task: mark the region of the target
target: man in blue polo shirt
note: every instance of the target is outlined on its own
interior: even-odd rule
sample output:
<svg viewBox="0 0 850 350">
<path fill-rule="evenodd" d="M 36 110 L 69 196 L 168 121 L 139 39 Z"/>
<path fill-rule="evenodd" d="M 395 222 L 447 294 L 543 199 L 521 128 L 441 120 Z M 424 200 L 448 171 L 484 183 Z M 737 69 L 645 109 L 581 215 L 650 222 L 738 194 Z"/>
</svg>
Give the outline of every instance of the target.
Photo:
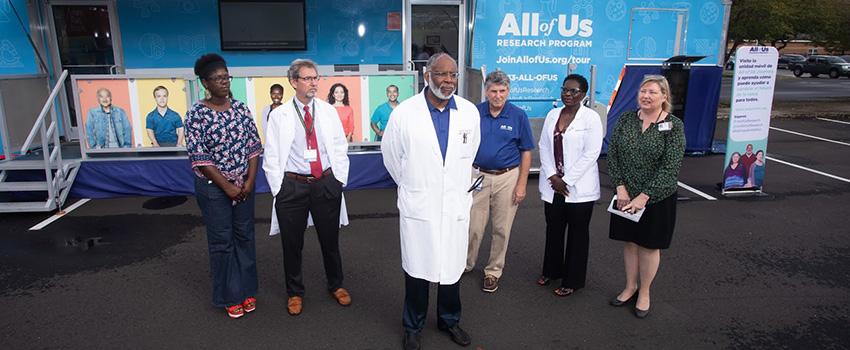
<svg viewBox="0 0 850 350">
<path fill-rule="evenodd" d="M 528 173 L 531 162 L 531 152 L 535 147 L 529 120 L 525 112 L 507 101 L 510 89 L 510 79 L 503 71 L 495 71 L 487 75 L 485 83 L 486 102 L 477 105 L 480 115 L 481 142 L 473 165 L 478 171 L 478 176 L 484 176 L 481 186 L 475 191 L 471 213 L 466 272 L 474 269 L 487 221 L 492 218 L 492 238 L 489 259 L 484 271 L 483 292 L 496 292 L 503 271 L 511 228 L 519 204 L 525 198 Z"/>
<path fill-rule="evenodd" d="M 168 107 L 168 90 L 163 86 L 158 86 L 154 89 L 153 93 L 157 107 L 146 116 L 146 131 L 153 147 L 166 147 L 181 146 L 185 144 L 184 139 L 183 124 L 179 115 Z"/>
</svg>

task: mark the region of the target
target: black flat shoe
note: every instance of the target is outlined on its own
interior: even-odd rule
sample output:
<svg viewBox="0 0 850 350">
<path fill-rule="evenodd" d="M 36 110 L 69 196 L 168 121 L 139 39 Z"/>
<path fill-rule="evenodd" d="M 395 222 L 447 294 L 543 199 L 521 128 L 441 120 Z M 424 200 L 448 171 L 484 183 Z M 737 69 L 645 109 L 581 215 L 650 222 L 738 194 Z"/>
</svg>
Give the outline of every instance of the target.
<svg viewBox="0 0 850 350">
<path fill-rule="evenodd" d="M 420 337 L 419 333 L 405 332 L 403 340 L 403 350 L 417 350 L 421 349 Z"/>
<path fill-rule="evenodd" d="M 441 330 L 448 333 L 451 337 L 452 341 L 459 345 L 463 346 L 467 346 L 471 344 L 471 339 L 469 335 L 462 329 L 457 325 L 444 329 Z"/>
<path fill-rule="evenodd" d="M 631 297 L 624 301 L 618 299 L 618 295 L 610 301 L 610 306 L 620 307 L 626 304 L 633 298 L 637 295 L 636 291 Z"/>
<path fill-rule="evenodd" d="M 635 308 L 635 316 L 640 319 L 643 319 L 647 317 L 650 311 L 650 309 L 644 310 L 638 309 L 636 306 Z"/>
</svg>

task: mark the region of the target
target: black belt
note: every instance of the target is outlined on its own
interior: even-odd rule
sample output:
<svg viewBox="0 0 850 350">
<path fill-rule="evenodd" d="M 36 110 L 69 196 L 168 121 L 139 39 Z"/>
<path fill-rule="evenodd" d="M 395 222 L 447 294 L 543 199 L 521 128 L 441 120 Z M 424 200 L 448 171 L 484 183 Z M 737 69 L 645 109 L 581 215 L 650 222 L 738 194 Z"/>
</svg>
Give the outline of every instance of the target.
<svg viewBox="0 0 850 350">
<path fill-rule="evenodd" d="M 481 172 L 482 172 L 493 175 L 500 175 L 505 173 L 517 167 L 513 166 L 501 169 L 485 169 L 480 167 L 476 165 L 473 165 L 474 168 Z"/>
<path fill-rule="evenodd" d="M 307 184 L 311 184 L 316 182 L 320 180 L 320 178 L 317 178 L 310 174 L 300 174 L 292 172 L 285 172 L 285 176 L 296 181 L 301 182 Z M 322 177 L 327 176 L 332 174 L 332 168 L 325 169 L 322 174 Z"/>
</svg>

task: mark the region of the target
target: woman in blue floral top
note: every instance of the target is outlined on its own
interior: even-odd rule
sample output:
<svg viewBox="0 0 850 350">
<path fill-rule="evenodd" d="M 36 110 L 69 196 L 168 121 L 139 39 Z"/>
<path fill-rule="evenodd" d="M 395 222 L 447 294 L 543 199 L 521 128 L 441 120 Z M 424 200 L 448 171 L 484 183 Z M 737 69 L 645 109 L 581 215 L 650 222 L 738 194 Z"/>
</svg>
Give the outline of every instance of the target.
<svg viewBox="0 0 850 350">
<path fill-rule="evenodd" d="M 213 304 L 217 307 L 224 307 L 231 318 L 238 318 L 256 308 L 257 279 L 254 226 L 254 188 L 259 156 L 263 151 L 257 129 L 250 112 L 245 104 L 230 97 L 230 76 L 223 58 L 216 54 L 207 54 L 197 60 L 193 69 L 210 96 L 195 103 L 187 113 L 185 122 L 187 150 L 195 176 L 196 198 L 201 209 L 206 227 L 210 261 L 210 270 L 213 282 Z"/>
</svg>

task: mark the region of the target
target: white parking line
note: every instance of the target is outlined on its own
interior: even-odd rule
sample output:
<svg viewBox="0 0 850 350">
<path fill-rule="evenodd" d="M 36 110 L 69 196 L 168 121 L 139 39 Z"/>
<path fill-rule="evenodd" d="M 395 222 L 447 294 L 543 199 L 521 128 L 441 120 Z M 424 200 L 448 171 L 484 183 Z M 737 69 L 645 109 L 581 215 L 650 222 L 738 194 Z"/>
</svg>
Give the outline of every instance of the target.
<svg viewBox="0 0 850 350">
<path fill-rule="evenodd" d="M 696 194 L 699 195 L 708 200 L 717 200 L 717 198 L 716 198 L 685 184 L 681 182 L 677 182 L 679 186 Z"/>
<path fill-rule="evenodd" d="M 797 132 L 783 129 L 774 127 L 770 127 L 770 130 L 771 129 L 788 133 L 797 135 L 811 138 L 819 140 L 838 144 L 848 146 L 850 146 L 850 143 L 847 143 L 839 141 L 832 140 L 815 136 L 807 134 Z"/>
<path fill-rule="evenodd" d="M 817 117 L 816 119 L 824 121 L 827 121 L 837 123 L 846 124 L 850 125 L 850 122 L 842 121 L 831 119 Z"/>
<path fill-rule="evenodd" d="M 31 231 L 40 230 L 55 221 L 67 214 L 91 200 L 87 198 L 78 201 L 70 206 L 66 208 L 61 212 L 54 215 L 34 226 L 28 229 Z"/>
<path fill-rule="evenodd" d="M 845 182 L 850 183 L 850 179 L 845 178 L 834 175 L 820 171 L 809 168 L 778 159 L 768 156 L 764 157 L 768 160 L 773 161 L 790 166 L 828 177 Z"/>
</svg>

